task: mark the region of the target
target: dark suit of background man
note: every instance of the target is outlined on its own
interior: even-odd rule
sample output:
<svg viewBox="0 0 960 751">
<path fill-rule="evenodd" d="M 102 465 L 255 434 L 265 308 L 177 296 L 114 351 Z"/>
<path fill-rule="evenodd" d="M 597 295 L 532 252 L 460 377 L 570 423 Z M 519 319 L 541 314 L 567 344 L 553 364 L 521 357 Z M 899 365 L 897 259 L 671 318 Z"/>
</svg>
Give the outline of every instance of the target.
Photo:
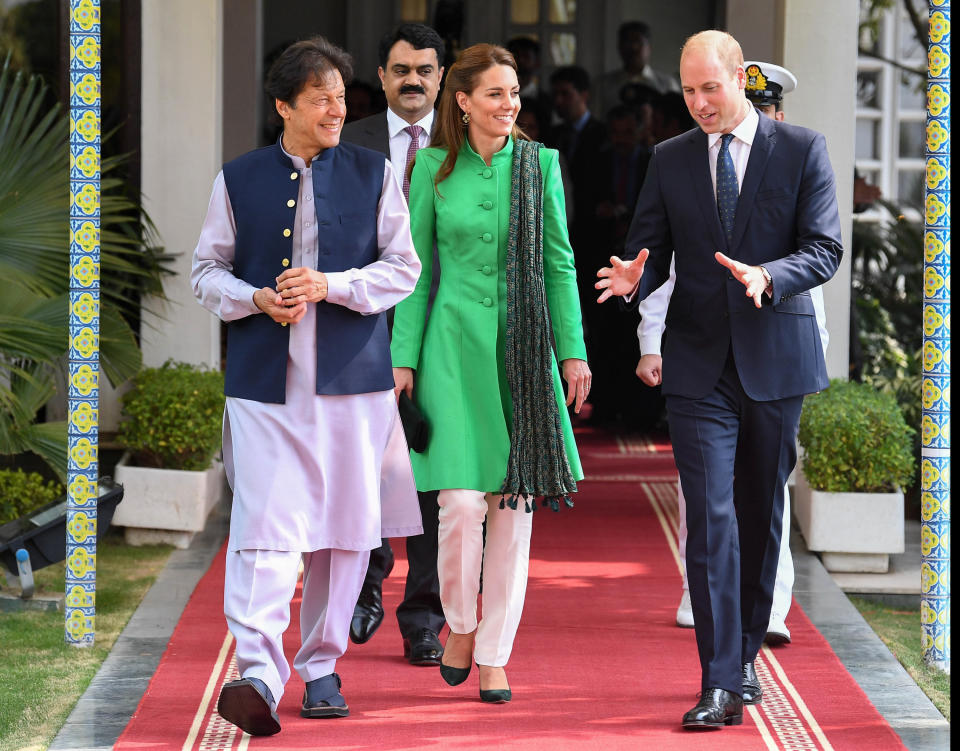
<svg viewBox="0 0 960 751">
<path fill-rule="evenodd" d="M 688 39 L 681 54 L 680 73 L 686 104 L 699 127 L 656 146 L 625 245 L 635 261 L 612 259 L 613 267 L 599 270 L 600 301 L 614 294 L 642 300 L 666 280 L 672 255 L 676 263 L 676 284 L 667 313 L 662 378 L 675 457 L 687 503 L 687 567 L 702 674 L 700 702 L 682 718 L 684 728 L 709 728 L 742 723 L 743 703 L 760 702 L 762 693 L 752 665 L 764 638 L 769 618 L 780 543 L 784 485 L 796 461 L 795 439 L 804 395 L 829 386 L 810 290 L 833 277 L 843 252 L 833 173 L 822 134 L 760 116 L 744 96 L 745 74 L 740 46 L 726 32 L 704 31 Z"/>
<path fill-rule="evenodd" d="M 403 24 L 382 39 L 379 46 L 379 75 L 388 104 L 387 111 L 348 124 L 342 131 L 343 140 L 380 151 L 389 157 L 406 196 L 409 188 L 407 165 L 418 149 L 428 146 L 434 123 L 434 106 L 443 72 L 444 42 L 434 30 L 422 24 Z M 409 568 L 403 600 L 396 611 L 403 644 L 404 656 L 414 665 L 439 665 L 443 650 L 438 635 L 445 623 L 440 599 L 437 569 L 438 523 L 437 492 L 418 493 L 425 533 L 407 539 L 406 549 Z M 388 540 L 384 539 L 380 548 L 372 551 L 367 574 L 355 610 L 350 629 L 351 640 L 359 644 L 369 640 L 383 621 L 382 582 L 394 566 L 394 556 Z M 440 278 L 435 268 L 434 279 Z"/>
</svg>

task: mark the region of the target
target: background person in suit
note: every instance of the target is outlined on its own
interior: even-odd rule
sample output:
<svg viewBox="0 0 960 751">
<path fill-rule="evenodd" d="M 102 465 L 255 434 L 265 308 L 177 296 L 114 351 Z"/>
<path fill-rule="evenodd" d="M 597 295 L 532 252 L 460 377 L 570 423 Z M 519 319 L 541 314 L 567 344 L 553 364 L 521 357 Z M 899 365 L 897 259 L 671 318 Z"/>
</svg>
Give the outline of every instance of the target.
<svg viewBox="0 0 960 751">
<path fill-rule="evenodd" d="M 603 74 L 597 81 L 595 100 L 595 109 L 602 117 L 610 109 L 622 102 L 621 94 L 626 84 L 637 83 L 650 87 L 660 93 L 671 91 L 678 92 L 680 88 L 675 76 L 653 69 L 649 62 L 652 50 L 650 38 L 651 34 L 649 25 L 642 21 L 626 21 L 618 28 L 618 49 L 623 65 L 621 69 Z"/>
<path fill-rule="evenodd" d="M 599 346 L 602 321 L 601 311 L 593 304 L 593 271 L 609 254 L 608 248 L 597 239 L 598 223 L 597 209 L 602 196 L 608 193 L 603 154 L 609 147 L 607 128 L 590 110 L 591 87 L 589 73 L 580 66 L 565 66 L 555 70 L 550 77 L 551 93 L 555 113 L 560 119 L 547 144 L 556 148 L 566 160 L 573 189 L 574 216 L 567 218 L 570 241 L 574 253 L 587 347 L 597 386 L 593 391 L 591 419 L 600 421 L 612 418 L 614 411 L 606 409 L 610 400 L 604 398 L 612 389 L 611 369 L 615 366 L 615 358 Z"/>
<path fill-rule="evenodd" d="M 387 111 L 354 122 L 344 127 L 342 139 L 384 153 L 390 160 L 405 196 L 409 190 L 409 165 L 419 149 L 428 146 L 434 129 L 434 107 L 443 73 L 444 43 L 435 30 L 422 24 L 403 24 L 382 39 L 379 48 L 380 65 L 378 72 L 388 104 Z M 409 566 L 403 602 L 397 607 L 397 618 L 403 642 L 403 655 L 414 665 L 439 665 L 443 650 L 438 635 L 445 623 L 439 593 L 437 570 L 437 492 L 418 493 L 424 526 L 423 534 L 407 538 L 406 549 Z M 351 640 L 359 644 L 369 640 L 383 621 L 382 582 L 394 566 L 394 556 L 388 539 L 383 539 L 380 547 L 372 551 L 365 581 L 356 605 L 350 631 Z M 440 275 L 435 267 L 434 280 Z"/>
<path fill-rule="evenodd" d="M 675 270 L 671 266 L 671 274 L 667 281 L 640 304 L 641 321 L 637 329 L 641 354 L 635 373 L 643 382 L 652 387 L 660 385 L 662 369 L 661 343 L 665 330 L 665 317 L 675 281 Z M 786 618 L 791 605 L 794 568 L 789 543 L 790 518 L 791 514 L 789 492 L 785 487 L 780 551 L 770 617 L 765 640 L 769 644 L 784 644 L 792 641 Z M 747 78 L 745 89 L 746 98 L 764 115 L 780 121 L 785 118 L 782 107 L 783 95 L 796 87 L 796 78 L 786 69 L 767 62 L 746 61 L 744 66 Z M 678 485 L 679 527 L 678 532 L 678 550 L 684 570 L 681 601 L 676 614 L 677 626 L 693 628 L 694 621 L 686 575 L 686 558 L 685 554 L 687 535 L 685 503 L 682 487 Z M 823 350 L 826 357 L 828 338 L 822 289 L 818 286 L 810 290 Z"/>
<path fill-rule="evenodd" d="M 744 95 L 746 77 L 740 45 L 727 33 L 713 30 L 698 33 L 685 42 L 679 66 L 686 103 L 699 128 L 656 146 L 625 245 L 634 260 L 611 259 L 612 267 L 599 270 L 600 303 L 615 294 L 642 301 L 667 279 L 672 257 L 676 268 L 676 283 L 665 322 L 670 333 L 663 352 L 663 382 L 676 461 L 687 504 L 687 568 L 702 673 L 700 702 L 683 716 L 683 728 L 717 728 L 742 722 L 743 704 L 760 701 L 762 693 L 753 665 L 768 625 L 780 543 L 783 489 L 796 460 L 796 435 L 804 395 L 826 388 L 829 383 L 809 289 L 830 279 L 841 262 L 842 244 L 834 178 L 822 134 L 760 116 Z"/>
</svg>

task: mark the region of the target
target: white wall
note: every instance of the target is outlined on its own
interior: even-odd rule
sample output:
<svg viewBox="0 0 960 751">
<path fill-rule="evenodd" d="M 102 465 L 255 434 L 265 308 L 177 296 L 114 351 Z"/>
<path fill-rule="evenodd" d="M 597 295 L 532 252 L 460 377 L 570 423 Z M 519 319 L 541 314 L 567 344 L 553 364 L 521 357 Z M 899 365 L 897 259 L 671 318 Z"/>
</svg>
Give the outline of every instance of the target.
<svg viewBox="0 0 960 751">
<path fill-rule="evenodd" d="M 165 282 L 166 303 L 153 299 L 144 301 L 141 333 L 145 365 L 159 365 L 169 358 L 220 366 L 220 322 L 197 304 L 190 289 L 189 278 L 192 256 L 208 204 L 213 180 L 222 165 L 222 27 L 223 0 L 142 0 L 142 190 L 146 208 L 155 223 L 166 251 L 178 254 L 174 268 L 178 274 Z"/>
</svg>

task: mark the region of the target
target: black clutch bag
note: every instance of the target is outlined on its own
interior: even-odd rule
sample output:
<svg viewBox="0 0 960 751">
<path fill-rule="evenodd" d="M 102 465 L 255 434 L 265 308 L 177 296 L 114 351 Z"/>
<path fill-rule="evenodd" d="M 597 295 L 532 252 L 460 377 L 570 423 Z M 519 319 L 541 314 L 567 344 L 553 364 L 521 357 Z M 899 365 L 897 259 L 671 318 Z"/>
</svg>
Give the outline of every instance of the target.
<svg viewBox="0 0 960 751">
<path fill-rule="evenodd" d="M 412 451 L 423 452 L 427 446 L 429 435 L 428 424 L 422 413 L 405 392 L 401 392 L 398 405 L 400 418 L 408 446 Z"/>
</svg>

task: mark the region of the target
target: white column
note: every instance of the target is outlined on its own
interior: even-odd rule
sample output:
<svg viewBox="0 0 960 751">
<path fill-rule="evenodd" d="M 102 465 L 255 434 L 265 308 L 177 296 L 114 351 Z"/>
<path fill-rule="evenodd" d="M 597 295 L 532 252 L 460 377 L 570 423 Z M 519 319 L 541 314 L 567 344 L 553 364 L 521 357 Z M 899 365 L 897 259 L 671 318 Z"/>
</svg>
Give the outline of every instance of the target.
<svg viewBox="0 0 960 751">
<path fill-rule="evenodd" d="M 857 51 L 859 3 L 830 0 L 778 0 L 774 3 L 757 0 L 727 0 L 727 29 L 738 39 L 747 58 L 764 59 L 784 66 L 796 75 L 799 87 L 785 98 L 784 109 L 790 122 L 811 128 L 825 135 L 837 182 L 837 192 L 845 251 L 843 262 L 833 279 L 823 287 L 830 339 L 826 367 L 830 377 L 847 377 L 849 370 L 850 250 L 852 223 Z M 771 60 L 764 51 L 774 52 Z"/>
<path fill-rule="evenodd" d="M 222 165 L 222 96 L 223 0 L 142 0 L 142 130 L 141 143 L 142 189 L 145 205 L 158 230 L 166 251 L 179 254 L 174 264 L 177 274 L 166 281 L 165 292 L 170 301 L 144 300 L 141 331 L 144 362 L 147 366 L 162 364 L 167 359 L 220 366 L 220 323 L 194 301 L 189 282 L 191 260 L 209 200 L 213 180 Z"/>
</svg>

